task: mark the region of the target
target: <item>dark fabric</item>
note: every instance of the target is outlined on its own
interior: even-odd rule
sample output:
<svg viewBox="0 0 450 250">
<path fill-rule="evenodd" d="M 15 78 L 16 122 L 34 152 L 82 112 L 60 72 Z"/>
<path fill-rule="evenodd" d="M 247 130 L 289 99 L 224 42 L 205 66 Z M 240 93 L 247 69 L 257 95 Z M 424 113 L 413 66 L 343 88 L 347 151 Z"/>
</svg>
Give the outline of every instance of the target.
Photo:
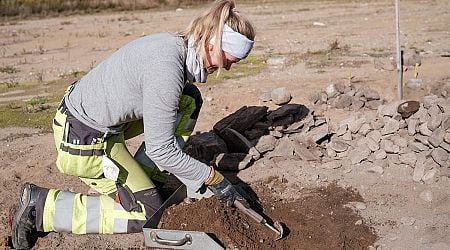
<svg viewBox="0 0 450 250">
<path fill-rule="evenodd" d="M 87 150 L 75 149 L 68 146 L 66 146 L 62 143 L 61 142 L 60 148 L 62 151 L 67 152 L 72 155 L 89 156 L 100 156 L 104 155 L 104 150 L 102 149 L 95 149 Z"/>
<path fill-rule="evenodd" d="M 185 95 L 192 97 L 195 101 L 196 107 L 190 118 L 196 120 L 197 120 L 201 108 L 203 103 L 203 101 L 200 90 L 194 84 L 188 83 L 187 83 L 184 88 L 182 94 Z"/>
<path fill-rule="evenodd" d="M 124 186 L 121 184 L 117 184 L 117 191 L 119 196 L 120 202 L 120 203 L 125 210 L 129 212 L 142 212 L 141 208 L 137 202 L 135 195 L 128 187 Z"/>
<path fill-rule="evenodd" d="M 38 232 L 43 232 L 43 214 L 45 203 L 47 196 L 49 190 L 45 188 L 39 188 L 39 193 L 35 208 L 36 212 L 36 228 Z"/>
<path fill-rule="evenodd" d="M 157 189 L 155 188 L 151 188 L 153 189 L 149 189 L 137 192 L 134 195 L 138 201 L 142 202 L 146 211 L 146 216 L 147 220 L 160 208 L 163 203 L 163 201 Z M 127 227 L 128 232 L 142 232 L 143 227 L 147 221 L 139 220 L 129 220 L 128 223 L 128 229 Z"/>
<path fill-rule="evenodd" d="M 67 111 L 67 117 L 66 121 L 69 123 L 68 140 L 69 143 L 80 145 L 88 145 L 95 144 L 96 140 L 103 137 L 103 133 L 88 126 L 79 121 L 71 114 Z"/>
</svg>

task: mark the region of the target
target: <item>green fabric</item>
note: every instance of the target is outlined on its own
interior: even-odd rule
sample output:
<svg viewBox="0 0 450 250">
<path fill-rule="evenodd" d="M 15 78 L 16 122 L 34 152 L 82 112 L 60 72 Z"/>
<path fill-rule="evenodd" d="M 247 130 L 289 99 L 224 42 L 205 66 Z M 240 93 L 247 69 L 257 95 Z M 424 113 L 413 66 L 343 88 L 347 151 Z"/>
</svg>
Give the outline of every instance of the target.
<svg viewBox="0 0 450 250">
<path fill-rule="evenodd" d="M 192 133 L 193 131 L 186 126 L 191 118 L 192 113 L 195 111 L 196 107 L 195 100 L 193 97 L 186 95 L 182 95 L 180 99 L 178 112 L 181 116 L 181 120 L 176 128 L 175 133 L 176 136 L 181 136 L 186 141 Z"/>
</svg>

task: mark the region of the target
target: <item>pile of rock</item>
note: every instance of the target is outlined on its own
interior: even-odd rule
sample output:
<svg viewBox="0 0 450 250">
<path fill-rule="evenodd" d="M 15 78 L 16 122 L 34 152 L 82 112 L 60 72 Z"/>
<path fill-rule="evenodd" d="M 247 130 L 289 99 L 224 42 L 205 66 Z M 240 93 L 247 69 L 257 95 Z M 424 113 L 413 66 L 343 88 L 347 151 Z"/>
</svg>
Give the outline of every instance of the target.
<svg viewBox="0 0 450 250">
<path fill-rule="evenodd" d="M 335 84 L 331 84 L 323 91 L 311 96 L 310 99 L 311 103 L 315 105 L 322 105 L 326 107 L 356 111 L 363 109 L 368 110 L 375 110 L 386 101 L 380 99 L 379 93 L 375 90 L 368 87 L 358 88 L 353 85 L 350 85 L 342 83 L 337 83 Z"/>
<path fill-rule="evenodd" d="M 193 136 L 187 150 L 191 155 L 208 163 L 215 162 L 219 168 L 229 170 L 239 170 L 245 168 L 262 157 L 273 158 L 279 157 L 299 159 L 316 163 L 324 168 L 336 169 L 344 165 L 358 165 L 370 172 L 382 174 L 385 168 L 405 165 L 412 168 L 412 177 L 415 181 L 432 182 L 442 175 L 450 176 L 450 98 L 441 98 L 437 96 L 425 96 L 421 102 L 409 102 L 395 101 L 383 104 L 377 92 L 366 87 L 357 91 L 353 86 L 343 87 L 337 84 L 318 94 L 323 96 L 310 110 L 305 106 L 297 104 L 286 104 L 273 111 L 268 111 L 268 107 L 244 107 L 217 123 L 212 132 Z M 350 97 L 344 108 L 362 111 L 350 113 L 344 120 L 334 121 L 319 112 L 324 101 L 337 108 L 342 108 L 340 99 Z"/>
</svg>

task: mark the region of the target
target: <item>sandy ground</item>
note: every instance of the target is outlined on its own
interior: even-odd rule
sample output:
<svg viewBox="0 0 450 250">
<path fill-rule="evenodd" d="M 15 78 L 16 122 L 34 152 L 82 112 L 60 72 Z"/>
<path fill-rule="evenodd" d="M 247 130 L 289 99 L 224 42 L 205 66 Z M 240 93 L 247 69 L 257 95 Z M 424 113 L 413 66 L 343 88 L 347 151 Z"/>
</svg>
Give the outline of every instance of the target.
<svg viewBox="0 0 450 250">
<path fill-rule="evenodd" d="M 277 87 L 287 87 L 293 94 L 293 102 L 306 104 L 310 95 L 324 89 L 328 84 L 346 80 L 351 72 L 354 82 L 374 88 L 387 100 L 395 99 L 396 72 L 392 70 L 382 70 L 378 65 L 389 65 L 395 54 L 394 1 L 349 2 L 345 1 L 329 1 L 317 3 L 313 1 L 265 1 L 260 3 L 238 3 L 238 10 L 246 14 L 255 24 L 257 32 L 254 54 L 269 56 L 282 56 L 293 60 L 293 64 L 270 66 L 258 75 L 228 81 L 212 86 L 202 86 L 201 90 L 206 101 L 196 129 L 200 131 L 209 131 L 214 123 L 244 105 L 262 105 L 258 98 L 264 92 Z M 2 24 L 0 28 L 0 67 L 11 66 L 20 71 L 12 74 L 0 73 L 0 82 L 16 82 L 21 83 L 38 80 L 49 81 L 77 71 L 87 71 L 124 44 L 143 35 L 157 32 L 181 30 L 199 10 L 194 8 L 182 10 L 127 12 L 27 20 Z M 256 165 L 238 174 L 242 180 L 252 182 L 261 180 L 271 175 L 292 175 L 300 187 L 311 187 L 324 185 L 335 180 L 341 185 L 355 187 L 365 200 L 367 208 L 360 212 L 365 222 L 375 227 L 379 239 L 375 245 L 384 249 L 450 249 L 450 180 L 445 177 L 430 185 L 412 182 L 410 170 L 387 169 L 383 175 L 377 176 L 358 170 L 357 166 L 350 166 L 337 170 L 326 170 L 316 169 L 310 172 L 297 172 L 295 165 L 276 168 L 272 171 L 259 172 Z M 27 181 L 44 186 L 86 192 L 87 188 L 77 178 L 61 175 L 54 165 L 55 153 L 51 134 L 44 134 L 35 129 L 7 128 L 0 130 L 0 184 L 1 236 L 6 236 L 7 210 L 17 202 L 17 194 L 22 184 Z M 419 70 L 419 78 L 423 79 L 424 87 L 421 91 L 406 90 L 406 99 L 424 94 L 435 84 L 448 83 L 450 78 L 450 58 L 441 56 L 450 52 L 450 1 L 401 1 L 401 39 L 404 49 L 417 49 L 422 57 L 422 65 Z M 37 248 L 114 248 L 143 247 L 142 234 L 116 236 L 76 236 L 52 233 L 38 242 Z M 341 48 L 349 48 L 345 54 L 332 57 L 327 65 L 310 67 L 308 60 L 301 56 L 307 52 L 326 50 L 337 39 Z M 22 92 L 9 92 L 0 94 L 0 103 L 28 99 L 33 96 L 46 94 L 44 87 Z M 433 193 L 432 202 L 424 202 L 418 195 L 427 189 Z M 405 81 L 413 77 L 413 69 L 405 72 Z M 134 150 L 140 142 L 134 140 L 129 146 Z"/>
</svg>

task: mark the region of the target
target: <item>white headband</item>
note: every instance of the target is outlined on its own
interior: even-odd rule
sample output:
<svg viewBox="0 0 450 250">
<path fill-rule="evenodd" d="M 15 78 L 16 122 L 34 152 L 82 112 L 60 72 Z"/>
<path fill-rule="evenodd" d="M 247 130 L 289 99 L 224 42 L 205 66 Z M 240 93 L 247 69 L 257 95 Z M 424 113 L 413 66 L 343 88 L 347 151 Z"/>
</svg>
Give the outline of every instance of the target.
<svg viewBox="0 0 450 250">
<path fill-rule="evenodd" d="M 235 31 L 225 23 L 222 35 L 222 50 L 239 59 L 243 59 L 247 57 L 253 47 L 254 41 L 252 41 L 245 36 Z M 213 46 L 215 43 L 215 35 L 210 41 Z"/>
</svg>

